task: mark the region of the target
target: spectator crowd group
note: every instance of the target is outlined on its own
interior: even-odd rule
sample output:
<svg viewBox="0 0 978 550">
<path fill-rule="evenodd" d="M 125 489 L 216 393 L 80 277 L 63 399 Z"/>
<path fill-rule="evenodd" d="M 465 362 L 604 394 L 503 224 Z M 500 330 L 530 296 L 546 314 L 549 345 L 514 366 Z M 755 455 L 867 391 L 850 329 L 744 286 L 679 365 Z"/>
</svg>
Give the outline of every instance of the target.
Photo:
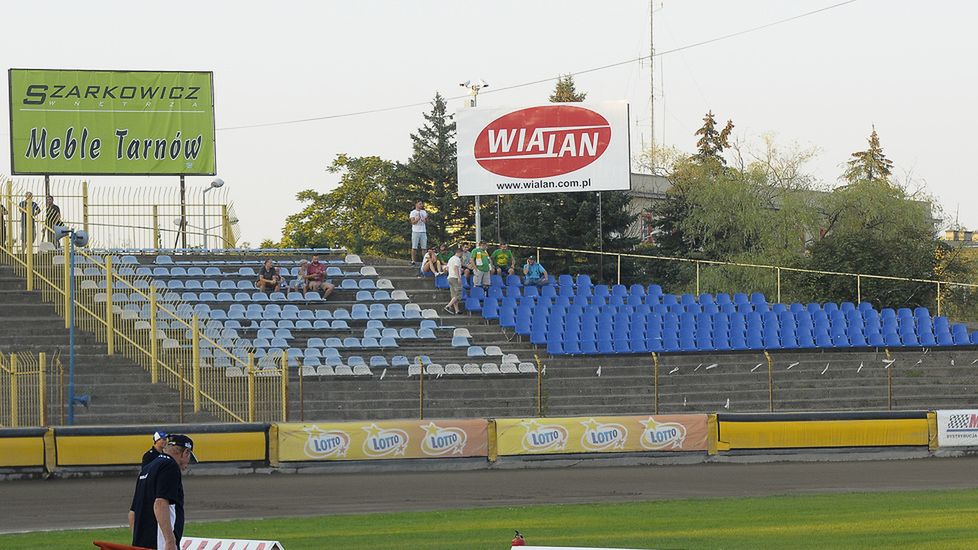
<svg viewBox="0 0 978 550">
<path fill-rule="evenodd" d="M 334 292 L 335 288 L 331 281 L 326 278 L 326 265 L 320 261 L 318 255 L 312 255 L 310 260 L 301 260 L 295 277 L 290 282 L 281 276 L 272 259 L 266 259 L 259 271 L 256 286 L 260 291 L 269 292 L 289 291 L 308 292 L 319 292 L 324 300 Z"/>
<path fill-rule="evenodd" d="M 412 265 L 418 266 L 417 255 L 419 251 L 423 252 L 419 268 L 419 276 L 436 276 L 446 273 L 451 293 L 451 301 L 444 307 L 449 313 L 460 314 L 461 291 L 463 278 L 473 286 L 480 286 L 486 289 L 490 286 L 491 276 L 522 275 L 524 285 L 545 285 L 549 283 L 547 270 L 532 256 L 528 256 L 524 265 L 519 266 L 516 257 L 505 242 L 499 244 L 497 248 L 490 252 L 484 241 L 479 241 L 473 249 L 469 243 L 462 243 L 458 248 L 451 248 L 443 243 L 437 248 L 428 246 L 426 228 L 429 215 L 425 210 L 422 201 L 418 201 L 409 216 L 412 227 L 411 252 Z"/>
</svg>

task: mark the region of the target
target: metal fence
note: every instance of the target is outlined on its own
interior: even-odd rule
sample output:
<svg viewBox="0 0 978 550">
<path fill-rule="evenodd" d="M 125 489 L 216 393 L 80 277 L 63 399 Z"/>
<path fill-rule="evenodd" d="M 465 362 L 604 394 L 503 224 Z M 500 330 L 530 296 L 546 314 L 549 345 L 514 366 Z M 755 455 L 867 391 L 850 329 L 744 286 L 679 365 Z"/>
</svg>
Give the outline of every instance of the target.
<svg viewBox="0 0 978 550">
<path fill-rule="evenodd" d="M 182 245 L 180 237 L 181 204 L 178 187 L 171 185 L 122 186 L 92 185 L 85 180 L 54 179 L 45 185 L 44 178 L 23 178 L 18 180 L 6 179 L 0 189 L 0 212 L 6 222 L 0 232 L 0 239 L 6 248 L 13 249 L 14 244 L 22 251 L 27 241 L 28 210 L 26 196 L 29 192 L 37 208 L 33 216 L 36 224 L 48 220 L 46 196 L 51 196 L 65 225 L 87 231 L 91 237 L 90 248 L 175 248 Z M 237 216 L 224 188 L 212 189 L 206 186 L 188 186 L 185 201 L 187 248 L 234 248 L 240 235 Z M 50 234 L 37 226 L 33 235 L 34 245 L 58 246 Z"/>
<path fill-rule="evenodd" d="M 63 368 L 57 355 L 50 359 L 46 353 L 42 352 L 36 355 L 21 353 L 0 354 L 0 426 L 9 427 L 26 427 L 45 426 L 52 422 L 64 423 L 64 385 Z"/>
<path fill-rule="evenodd" d="M 285 420 L 287 416 L 288 373 L 287 356 L 264 356 L 258 361 L 253 354 L 243 352 L 236 339 L 227 335 L 217 322 L 209 322 L 205 313 L 182 301 L 177 294 L 166 291 L 159 282 L 149 277 L 135 275 L 135 266 L 120 264 L 120 258 L 76 249 L 76 265 L 72 272 L 68 256 L 60 250 L 45 249 L 27 250 L 10 246 L 10 239 L 0 250 L 0 262 L 12 266 L 17 274 L 26 279 L 27 290 L 40 292 L 43 300 L 53 304 L 68 326 L 70 299 L 68 283 L 73 277 L 76 289 L 74 302 L 76 328 L 94 335 L 105 344 L 109 355 L 120 354 L 140 365 L 150 373 L 152 383 L 162 383 L 175 389 L 193 405 L 193 411 L 206 411 L 222 421 L 231 422 Z M 31 213 L 15 205 L 14 214 L 31 221 Z M 34 224 L 28 223 L 25 228 L 27 239 L 31 240 Z M 49 230 L 42 221 L 36 225 L 42 231 Z M 62 250 L 69 244 L 65 237 Z"/>
<path fill-rule="evenodd" d="M 961 321 L 978 322 L 978 284 L 972 283 L 816 270 L 782 266 L 702 260 L 632 253 L 604 252 L 515 244 L 509 243 L 520 262 L 530 255 L 535 255 L 553 276 L 559 273 L 588 274 L 595 279 L 617 284 L 654 283 L 663 280 L 679 280 L 685 283 L 664 286 L 664 292 L 693 294 L 710 293 L 763 292 L 769 300 L 779 303 L 802 303 L 826 301 L 821 288 L 832 285 L 842 301 L 871 302 L 878 307 L 901 307 L 900 298 L 893 295 L 898 284 L 902 290 L 901 297 L 910 296 L 913 304 L 931 308 L 938 315 L 945 315 Z"/>
</svg>

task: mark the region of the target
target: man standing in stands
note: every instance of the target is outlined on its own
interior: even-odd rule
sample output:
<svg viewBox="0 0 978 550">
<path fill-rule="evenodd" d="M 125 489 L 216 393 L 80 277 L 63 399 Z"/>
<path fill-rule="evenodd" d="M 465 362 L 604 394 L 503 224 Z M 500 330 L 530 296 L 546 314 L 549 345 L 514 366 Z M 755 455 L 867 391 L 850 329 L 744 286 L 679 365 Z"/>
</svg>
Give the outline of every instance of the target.
<svg viewBox="0 0 978 550">
<path fill-rule="evenodd" d="M 24 200 L 19 203 L 21 219 L 21 237 L 22 247 L 25 251 L 29 245 L 32 247 L 37 235 L 36 226 L 36 218 L 40 213 L 40 208 L 33 200 L 33 193 L 27 192 Z M 30 244 L 27 242 L 28 236 L 28 221 L 30 218 L 31 240 Z"/>
<path fill-rule="evenodd" d="M 319 261 L 318 255 L 313 255 L 307 269 L 305 277 L 307 291 L 320 291 L 322 288 L 321 295 L 324 300 L 334 291 L 335 286 L 326 280 L 326 266 Z"/>
<path fill-rule="evenodd" d="M 259 291 L 266 292 L 273 292 L 277 291 L 281 283 L 281 279 L 277 269 L 273 265 L 273 260 L 269 258 L 264 261 L 263 266 L 259 271 L 258 278 L 256 285 Z"/>
<path fill-rule="evenodd" d="M 416 251 L 427 249 L 427 244 L 426 223 L 428 218 L 428 214 L 423 207 L 423 202 L 419 200 L 415 205 L 415 209 L 410 212 L 409 218 L 412 226 L 411 245 L 411 265 L 417 265 L 416 260 Z"/>
<path fill-rule="evenodd" d="M 515 258 L 512 252 L 508 247 L 507 243 L 503 242 L 491 255 L 492 264 L 494 273 L 502 276 L 515 274 Z"/>
<path fill-rule="evenodd" d="M 484 242 L 480 241 L 475 249 L 471 251 L 472 265 L 472 271 L 473 277 L 472 282 L 472 286 L 482 286 L 484 289 L 488 289 L 490 282 L 490 276 L 491 268 L 490 257 Z"/>
<path fill-rule="evenodd" d="M 182 483 L 182 472 L 186 470 L 193 457 L 193 440 L 185 435 L 173 434 L 168 437 L 162 453 L 143 468 L 138 478 L 131 507 L 127 517 L 132 534 L 132 546 L 162 550 L 177 550 L 180 546 L 184 525 L 184 493 Z"/>
<path fill-rule="evenodd" d="M 525 276 L 525 285 L 531 285 L 542 286 L 548 284 L 548 276 L 547 272 L 543 266 L 535 261 L 535 257 L 531 256 L 527 258 L 527 264 L 523 267 L 523 272 Z"/>
<path fill-rule="evenodd" d="M 461 281 L 462 273 L 463 249 L 458 249 L 454 255 L 449 260 L 447 264 L 448 276 L 448 281 L 451 295 L 451 299 L 444 309 L 448 312 L 457 315 L 461 313 L 459 304 L 461 299 L 462 292 L 462 285 Z"/>
<path fill-rule="evenodd" d="M 144 467 L 161 454 L 167 442 L 167 433 L 160 431 L 156 431 L 153 436 L 153 443 L 151 447 L 143 456 L 141 466 Z"/>
<path fill-rule="evenodd" d="M 52 196 L 48 195 L 45 200 L 46 204 L 45 209 L 45 240 L 54 244 L 55 248 L 59 248 L 60 244 L 57 235 L 53 230 L 55 226 L 63 225 L 60 207 L 55 204 Z"/>
</svg>

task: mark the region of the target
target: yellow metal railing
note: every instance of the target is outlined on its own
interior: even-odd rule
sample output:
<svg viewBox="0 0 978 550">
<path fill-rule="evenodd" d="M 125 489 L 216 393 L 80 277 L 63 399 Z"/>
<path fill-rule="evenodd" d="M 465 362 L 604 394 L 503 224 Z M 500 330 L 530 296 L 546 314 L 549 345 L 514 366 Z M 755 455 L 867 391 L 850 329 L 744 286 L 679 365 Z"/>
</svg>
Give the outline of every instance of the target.
<svg viewBox="0 0 978 550">
<path fill-rule="evenodd" d="M 61 410 L 60 419 L 62 423 L 64 417 L 60 402 L 63 398 L 63 374 L 61 364 L 56 356 L 53 361 L 43 352 L 36 355 L 21 353 L 0 354 L 0 427 L 27 427 L 44 426 L 59 421 L 59 416 L 55 411 Z"/>
<path fill-rule="evenodd" d="M 13 215 L 5 216 L 7 228 L 4 235 L 22 246 L 27 228 L 23 218 L 17 214 L 27 192 L 33 193 L 32 202 L 38 206 L 37 223 L 47 219 L 46 192 L 50 194 L 64 224 L 87 231 L 92 237 L 91 246 L 102 248 L 175 248 L 180 234 L 181 205 L 176 187 L 163 184 L 148 186 L 90 186 L 87 181 L 57 179 L 44 184 L 42 179 L 1 179 L 0 204 Z M 187 189 L 186 210 L 187 246 L 191 248 L 235 248 L 240 233 L 233 205 L 227 199 L 226 192 L 218 189 L 208 195 L 203 194 L 203 188 L 191 187 Z M 49 231 L 34 231 L 34 243 L 45 242 L 56 245 Z M 12 243 L 6 243 L 9 250 Z"/>
<path fill-rule="evenodd" d="M 194 412 L 205 411 L 226 422 L 285 420 L 287 412 L 288 364 L 286 355 L 256 362 L 247 349 L 237 345 L 237 340 L 214 323 L 210 323 L 177 295 L 158 287 L 158 282 L 148 277 L 135 275 L 135 265 L 116 265 L 111 256 L 101 256 L 77 248 L 74 273 L 70 268 L 68 255 L 61 253 L 68 245 L 67 237 L 61 244 L 62 250 L 41 249 L 37 247 L 15 247 L 10 243 L 9 233 L 0 250 L 0 262 L 12 266 L 17 274 L 26 279 L 28 289 L 40 292 L 42 300 L 53 304 L 68 326 L 69 297 L 68 282 L 74 278 L 76 329 L 93 334 L 106 345 L 107 353 L 124 355 L 150 372 L 151 383 L 162 383 L 175 389 L 192 404 Z M 31 213 L 14 205 L 11 211 L 31 221 Z M 33 224 L 27 223 L 27 238 L 29 243 Z"/>
<path fill-rule="evenodd" d="M 642 274 L 647 273 L 656 264 L 688 269 L 691 282 L 690 287 L 664 290 L 676 292 L 708 292 L 763 291 L 775 302 L 796 301 L 815 301 L 816 296 L 806 298 L 802 283 L 790 275 L 814 275 L 846 278 L 851 284 L 851 298 L 858 303 L 872 298 L 865 288 L 869 281 L 897 283 L 911 283 L 932 286 L 935 293 L 934 307 L 937 315 L 951 315 L 968 320 L 978 320 L 978 284 L 972 283 L 858 273 L 839 272 L 762 264 L 742 263 L 672 257 L 647 254 L 596 251 L 515 244 L 509 243 L 511 249 L 524 251 L 518 260 L 534 253 L 538 259 L 545 252 L 553 259 L 560 259 L 562 265 L 594 265 L 594 258 L 603 258 L 613 271 L 612 280 L 619 284 L 625 281 L 622 271 Z M 748 271 L 760 271 L 762 276 L 744 274 Z M 547 268 L 547 257 L 541 262 Z"/>
</svg>

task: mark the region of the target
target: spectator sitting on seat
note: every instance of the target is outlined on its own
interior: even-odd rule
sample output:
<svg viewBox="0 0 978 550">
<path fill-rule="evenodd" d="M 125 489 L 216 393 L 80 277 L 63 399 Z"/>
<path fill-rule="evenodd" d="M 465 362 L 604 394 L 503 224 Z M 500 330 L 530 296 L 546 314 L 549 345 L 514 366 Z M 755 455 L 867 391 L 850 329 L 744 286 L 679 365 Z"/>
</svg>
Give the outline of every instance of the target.
<svg viewBox="0 0 978 550">
<path fill-rule="evenodd" d="M 477 246 L 471 253 L 472 262 L 473 286 L 481 286 L 485 289 L 488 289 L 490 282 L 490 276 L 491 268 L 490 257 L 484 242 L 480 241 Z"/>
<path fill-rule="evenodd" d="M 281 279 L 277 269 L 273 265 L 273 260 L 269 258 L 265 260 L 262 268 L 260 269 L 256 286 L 260 291 L 267 292 L 272 292 L 277 291 L 281 283 Z"/>
<path fill-rule="evenodd" d="M 462 276 L 467 279 L 471 276 L 473 267 L 472 260 L 471 245 L 468 243 L 462 243 L 461 247 L 462 253 L 461 259 L 462 265 Z"/>
<path fill-rule="evenodd" d="M 300 261 L 298 269 L 297 278 L 292 282 L 291 289 L 295 291 L 304 291 L 306 287 L 306 277 L 308 273 L 309 261 L 304 259 Z"/>
<path fill-rule="evenodd" d="M 425 275 L 429 274 L 432 276 L 436 275 L 440 272 L 438 258 L 433 247 L 429 248 L 422 259 L 420 270 L 420 275 Z"/>
<path fill-rule="evenodd" d="M 318 255 L 313 255 L 307 269 L 307 273 L 305 276 L 308 291 L 321 291 L 322 298 L 325 299 L 334 291 L 335 286 L 325 279 L 326 266 L 319 261 Z"/>
<path fill-rule="evenodd" d="M 515 266 L 516 264 L 514 255 L 504 241 L 491 255 L 492 265 L 493 267 L 492 272 L 501 276 L 515 274 Z"/>
<path fill-rule="evenodd" d="M 535 257 L 529 256 L 523 268 L 523 272 L 525 276 L 525 285 L 531 285 L 542 286 L 548 284 L 548 276 L 547 272 L 543 266 L 535 261 Z"/>
<path fill-rule="evenodd" d="M 447 264 L 450 259 L 454 254 L 445 244 L 441 244 L 438 252 L 436 256 L 438 263 L 438 272 L 446 272 L 447 268 Z"/>
</svg>

